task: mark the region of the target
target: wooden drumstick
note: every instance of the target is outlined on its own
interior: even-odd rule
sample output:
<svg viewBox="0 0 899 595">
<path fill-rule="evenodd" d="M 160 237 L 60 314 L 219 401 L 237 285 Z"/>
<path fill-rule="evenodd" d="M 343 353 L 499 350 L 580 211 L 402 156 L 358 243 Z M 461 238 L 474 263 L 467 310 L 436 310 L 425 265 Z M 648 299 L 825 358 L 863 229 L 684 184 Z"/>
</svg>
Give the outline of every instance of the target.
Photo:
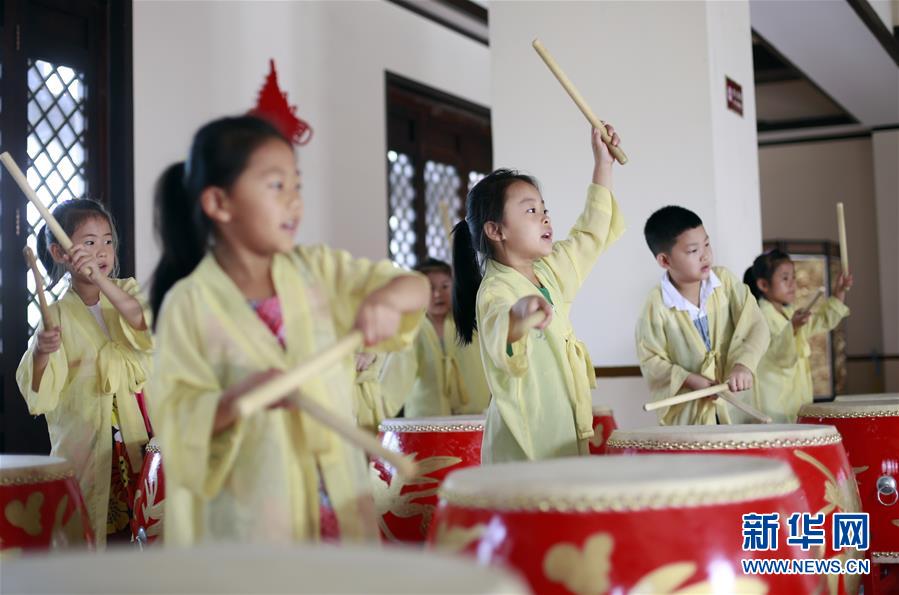
<svg viewBox="0 0 899 595">
<path fill-rule="evenodd" d="M 683 403 L 707 397 L 721 392 L 728 389 L 728 384 L 724 383 L 702 389 L 670 397 L 656 401 L 644 404 L 643 408 L 646 412 Z"/>
<path fill-rule="evenodd" d="M 623 150 L 611 144 L 612 140 L 603 122 L 596 116 L 583 97 L 539 39 L 535 39 L 532 44 L 534 48 L 591 125 L 600 132 L 602 140 L 608 147 L 610 152 L 622 165 L 627 163 L 628 159 Z"/>
<path fill-rule="evenodd" d="M 822 297 L 824 293 L 824 289 L 819 289 L 814 298 L 804 307 L 800 309 L 803 312 L 809 312 L 814 306 L 818 300 Z"/>
<path fill-rule="evenodd" d="M 36 289 L 35 292 L 38 296 L 40 309 L 42 317 L 44 329 L 49 330 L 55 327 L 46 299 L 42 275 L 38 267 L 34 253 L 30 247 L 27 246 L 22 250 L 26 260 L 32 272 L 35 282 Z"/>
<path fill-rule="evenodd" d="M 453 226 L 448 204 L 445 202 L 440 202 L 439 206 L 447 238 L 451 243 Z"/>
<path fill-rule="evenodd" d="M 291 370 L 287 371 L 250 391 L 237 401 L 237 409 L 240 416 L 245 417 L 261 410 L 277 402 L 290 393 L 294 393 L 293 401 L 304 411 L 356 446 L 375 456 L 382 458 L 394 467 L 405 477 L 413 477 L 416 473 L 416 465 L 402 456 L 383 447 L 377 439 L 319 404 L 295 391 L 309 379 L 320 374 L 329 367 L 352 354 L 362 347 L 364 342 L 362 333 L 356 330 L 337 341 L 334 345 L 318 353 Z"/>
<path fill-rule="evenodd" d="M 842 272 L 845 277 L 849 272 L 848 246 L 846 233 L 844 207 L 843 202 L 838 202 L 836 206 L 838 223 L 838 227 Z"/>
<path fill-rule="evenodd" d="M 742 402 L 740 399 L 728 391 L 722 391 L 719 396 L 728 403 L 738 409 L 764 423 L 770 423 L 774 420 L 769 416 L 747 404 Z"/>
<path fill-rule="evenodd" d="M 3 152 L 0 156 L 0 160 L 27 198 L 36 208 L 57 241 L 67 253 L 72 249 L 73 245 L 72 241 L 52 214 L 39 198 L 31 187 L 23 173 L 8 152 Z M 92 268 L 88 267 L 85 273 L 90 277 L 94 276 Z"/>
</svg>

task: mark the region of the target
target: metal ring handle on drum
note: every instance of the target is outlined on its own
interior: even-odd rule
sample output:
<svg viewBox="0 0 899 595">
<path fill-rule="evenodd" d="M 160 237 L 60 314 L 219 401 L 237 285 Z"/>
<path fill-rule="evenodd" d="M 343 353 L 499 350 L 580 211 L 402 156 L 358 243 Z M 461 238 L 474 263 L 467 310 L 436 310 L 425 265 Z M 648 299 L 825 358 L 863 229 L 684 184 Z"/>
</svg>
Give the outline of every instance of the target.
<svg viewBox="0 0 899 595">
<path fill-rule="evenodd" d="M 884 475 L 878 478 L 876 485 L 877 489 L 877 498 L 880 503 L 885 506 L 894 506 L 899 500 L 899 491 L 897 491 L 897 484 L 896 479 L 889 475 Z"/>
</svg>

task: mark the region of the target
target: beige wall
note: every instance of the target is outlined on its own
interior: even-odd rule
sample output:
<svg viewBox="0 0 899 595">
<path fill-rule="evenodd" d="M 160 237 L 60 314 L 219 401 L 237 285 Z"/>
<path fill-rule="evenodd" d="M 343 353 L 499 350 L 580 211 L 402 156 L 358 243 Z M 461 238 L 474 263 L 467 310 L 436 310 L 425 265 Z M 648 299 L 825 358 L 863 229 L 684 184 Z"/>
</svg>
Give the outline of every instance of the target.
<svg viewBox="0 0 899 595">
<path fill-rule="evenodd" d="M 759 161 L 762 204 L 762 231 L 765 239 L 823 239 L 838 241 L 835 204 L 840 201 L 845 203 L 850 261 L 850 266 L 855 278 L 855 286 L 846 300 L 852 312 L 847 322 L 847 352 L 852 355 L 864 355 L 875 351 L 882 354 L 884 347 L 884 332 L 880 288 L 881 280 L 871 138 L 860 138 L 823 142 L 810 142 L 762 147 L 759 151 Z M 870 384 L 875 381 L 867 364 L 851 364 L 849 369 L 848 392 L 866 392 L 877 389 Z"/>
</svg>

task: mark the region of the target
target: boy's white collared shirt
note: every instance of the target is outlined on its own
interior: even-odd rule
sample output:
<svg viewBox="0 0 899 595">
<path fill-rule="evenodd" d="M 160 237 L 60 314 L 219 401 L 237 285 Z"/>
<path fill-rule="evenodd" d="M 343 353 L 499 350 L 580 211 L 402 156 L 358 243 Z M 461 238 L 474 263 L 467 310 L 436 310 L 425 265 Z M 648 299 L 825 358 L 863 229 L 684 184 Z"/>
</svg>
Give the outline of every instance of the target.
<svg viewBox="0 0 899 595">
<path fill-rule="evenodd" d="M 710 274 L 708 279 L 701 282 L 700 291 L 700 303 L 698 307 L 685 298 L 677 289 L 672 282 L 667 271 L 663 275 L 661 282 L 661 289 L 663 302 L 666 307 L 688 312 L 691 316 L 692 321 L 696 321 L 707 316 L 705 308 L 708 300 L 714 290 L 721 285 L 721 281 L 714 272 L 710 270 Z"/>
</svg>

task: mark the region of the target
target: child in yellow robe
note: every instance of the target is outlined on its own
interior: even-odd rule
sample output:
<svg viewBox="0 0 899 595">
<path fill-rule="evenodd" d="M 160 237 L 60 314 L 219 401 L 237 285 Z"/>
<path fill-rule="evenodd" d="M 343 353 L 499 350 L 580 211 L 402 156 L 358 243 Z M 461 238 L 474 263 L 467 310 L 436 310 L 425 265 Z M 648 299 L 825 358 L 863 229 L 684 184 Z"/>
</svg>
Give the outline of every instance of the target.
<svg viewBox="0 0 899 595">
<path fill-rule="evenodd" d="M 809 343 L 809 336 L 832 330 L 850 313 L 844 303 L 846 291 L 852 287 L 852 275 L 840 275 L 836 281 L 833 295 L 810 310 L 795 307 L 796 285 L 794 264 L 785 252 L 773 250 L 758 256 L 744 275 L 744 281 L 750 288 L 768 325 L 771 336 L 770 346 L 758 366 L 758 379 L 761 409 L 779 423 L 795 423 L 801 405 L 813 402 L 813 387 L 810 363 L 811 349 Z"/>
<path fill-rule="evenodd" d="M 67 274 L 67 288 L 50 309 L 54 328 L 45 329 L 41 321 L 18 367 L 15 379 L 32 415 L 46 416 L 51 444 L 51 455 L 67 459 L 73 466 L 88 512 L 97 545 L 103 548 L 108 535 L 130 537 L 129 516 L 131 506 L 124 483 L 140 473 L 144 446 L 148 441 L 147 427 L 136 394 L 144 387 L 151 361 L 152 339 L 147 322 L 149 318 L 140 299 L 136 280 L 109 278 L 117 272 L 115 226 L 103 206 L 89 199 L 63 201 L 53 213 L 75 245 L 67 255 L 44 226 L 38 236 L 38 254 L 53 281 Z M 119 475 L 124 463 L 128 478 Z M 121 461 L 115 451 L 126 453 Z"/>
<path fill-rule="evenodd" d="M 406 350 L 390 355 L 381 376 L 390 415 L 396 415 L 401 407 L 405 406 L 405 417 L 443 416 L 484 413 L 488 405 L 490 396 L 484 373 L 477 332 L 469 345 L 461 345 L 457 340 L 456 328 L 452 316 L 452 270 L 449 264 L 435 259 L 428 259 L 414 268 L 427 276 L 431 286 L 431 298 L 427 315 L 412 347 Z"/>
<path fill-rule="evenodd" d="M 158 222 L 163 251 L 154 276 L 150 303 L 158 314 L 156 367 L 147 392 L 166 472 L 165 535 L 167 544 L 188 545 L 211 541 L 289 542 L 339 536 L 342 541 L 378 540 L 365 455 L 296 407 L 289 394 L 277 405 L 242 419 L 235 407 L 249 389 L 309 358 L 355 328 L 363 332 L 366 346 L 384 350 L 407 346 L 427 304 L 427 283 L 421 276 L 405 274 L 387 261 L 375 263 L 324 247 L 296 247 L 293 240 L 304 210 L 293 146 L 269 122 L 246 116 L 214 120 L 195 133 L 188 160 L 168 167 L 157 185 Z M 354 362 L 349 356 L 299 388 L 305 397 L 352 423 Z"/>
<path fill-rule="evenodd" d="M 749 288 L 724 267 L 713 267 L 713 253 L 710 240 L 699 217 L 691 211 L 678 206 L 669 206 L 656 211 L 647 221 L 644 231 L 647 243 L 658 263 L 665 271 L 660 284 L 650 292 L 637 325 L 636 343 L 642 374 L 649 384 L 652 399 L 657 400 L 726 382 L 732 392 L 748 391 L 735 396 L 757 409 L 759 405 L 753 374 L 768 345 L 769 332 Z M 744 423 L 752 421 L 740 410 L 713 396 L 657 410 L 661 425 L 682 425 Z"/>
<path fill-rule="evenodd" d="M 587 454 L 587 441 L 593 436 L 591 387 L 595 386 L 594 369 L 585 346 L 575 337 L 568 314 L 574 298 L 597 257 L 623 233 L 623 220 L 612 194 L 612 157 L 595 129 L 592 135 L 594 168 L 585 208 L 566 239 L 554 243 L 550 218 L 534 178 L 509 170 L 496 170 L 475 185 L 468 194 L 466 219 L 454 228 L 454 316 L 461 341 L 470 343 L 477 328 L 487 381 L 492 397 L 487 411 L 482 450 L 482 463 L 530 460 Z M 545 314 L 544 321 L 531 331 L 521 331 L 518 324 L 539 310 Z M 618 144 L 618 137 L 609 126 L 613 144 Z M 483 278 L 478 256 L 485 262 Z"/>
</svg>

